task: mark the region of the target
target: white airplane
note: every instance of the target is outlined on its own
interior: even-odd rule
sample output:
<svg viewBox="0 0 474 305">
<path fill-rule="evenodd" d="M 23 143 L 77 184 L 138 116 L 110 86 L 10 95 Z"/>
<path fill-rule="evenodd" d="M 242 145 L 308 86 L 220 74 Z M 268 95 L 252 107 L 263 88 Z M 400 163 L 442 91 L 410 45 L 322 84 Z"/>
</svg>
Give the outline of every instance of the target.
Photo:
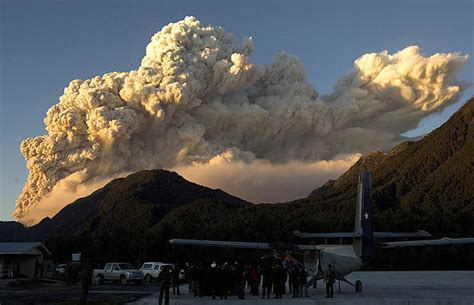
<svg viewBox="0 0 474 305">
<path fill-rule="evenodd" d="M 297 237 L 313 239 L 320 238 L 341 238 L 352 238 L 354 243 L 345 245 L 339 244 L 323 244 L 313 245 L 278 243 L 264 243 L 185 239 L 170 239 L 169 244 L 180 246 L 198 246 L 232 248 L 249 249 L 272 250 L 275 257 L 284 259 L 303 266 L 311 273 L 312 278 L 306 285 L 311 286 L 323 278 L 324 273 L 331 264 L 336 272 L 336 279 L 347 283 L 354 287 L 356 292 L 362 292 L 362 284 L 360 280 L 351 283 L 345 277 L 349 274 L 359 269 L 373 258 L 375 246 L 374 238 L 428 237 L 432 235 L 422 230 L 415 232 L 374 232 L 372 220 L 372 200 L 371 196 L 372 184 L 370 171 L 359 175 L 358 194 L 355 221 L 355 227 L 353 232 L 312 233 L 293 232 Z M 379 243 L 383 248 L 428 246 L 435 245 L 466 244 L 474 244 L 474 238 L 444 238 L 440 239 L 434 239 L 386 242 Z M 289 255 L 298 252 L 304 255 L 304 264 Z"/>
</svg>

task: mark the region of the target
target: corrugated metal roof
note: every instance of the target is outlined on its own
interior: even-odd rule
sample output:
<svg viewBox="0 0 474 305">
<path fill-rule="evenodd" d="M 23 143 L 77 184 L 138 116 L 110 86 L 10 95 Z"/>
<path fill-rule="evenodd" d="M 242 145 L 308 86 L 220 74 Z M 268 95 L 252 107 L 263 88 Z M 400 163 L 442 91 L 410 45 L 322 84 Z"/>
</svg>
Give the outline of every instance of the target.
<svg viewBox="0 0 474 305">
<path fill-rule="evenodd" d="M 36 248 L 39 248 L 45 252 L 49 254 L 51 254 L 49 250 L 40 242 L 8 242 L 6 243 L 0 243 L 0 254 L 26 254 Z"/>
</svg>

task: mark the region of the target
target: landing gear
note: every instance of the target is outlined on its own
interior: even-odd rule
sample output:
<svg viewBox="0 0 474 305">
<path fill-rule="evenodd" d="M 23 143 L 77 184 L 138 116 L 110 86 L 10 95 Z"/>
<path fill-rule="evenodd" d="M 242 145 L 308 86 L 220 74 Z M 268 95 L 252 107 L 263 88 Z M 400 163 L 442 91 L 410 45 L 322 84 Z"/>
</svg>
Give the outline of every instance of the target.
<svg viewBox="0 0 474 305">
<path fill-rule="evenodd" d="M 348 280 L 344 278 L 340 279 L 345 282 L 354 287 L 356 292 L 359 293 L 363 292 L 362 291 L 362 282 L 359 280 L 357 280 L 354 284 L 348 281 Z"/>
</svg>

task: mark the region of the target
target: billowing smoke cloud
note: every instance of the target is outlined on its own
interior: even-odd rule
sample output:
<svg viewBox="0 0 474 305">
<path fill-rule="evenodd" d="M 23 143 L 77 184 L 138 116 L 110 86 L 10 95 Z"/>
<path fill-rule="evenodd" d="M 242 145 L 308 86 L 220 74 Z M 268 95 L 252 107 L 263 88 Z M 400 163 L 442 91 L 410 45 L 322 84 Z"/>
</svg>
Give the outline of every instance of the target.
<svg viewBox="0 0 474 305">
<path fill-rule="evenodd" d="M 235 160 L 227 153 L 212 158 L 208 163 L 196 163 L 189 166 L 178 167 L 174 169 L 190 181 L 195 181 L 213 188 L 219 188 L 232 194 L 252 202 L 284 202 L 308 196 L 311 191 L 328 180 L 336 178 L 343 173 L 359 159 L 360 154 L 337 156 L 335 160 L 311 162 L 293 161 L 282 164 L 275 164 L 262 160 L 256 160 L 250 163 Z"/>
<path fill-rule="evenodd" d="M 253 46 L 251 37 L 240 43 L 236 37 L 219 27 L 203 26 L 192 16 L 181 21 L 167 26 L 152 37 L 139 69 L 129 72 L 112 72 L 86 80 L 74 80 L 69 84 L 59 102 L 50 108 L 45 119 L 48 135 L 27 139 L 21 143 L 21 150 L 27 162 L 29 177 L 17 201 L 13 216 L 23 221 L 34 206 L 62 180 L 79 172 L 80 179 L 66 179 L 79 184 L 87 184 L 98 177 L 113 177 L 122 173 L 151 168 L 170 168 L 208 162 L 218 155 L 230 154 L 234 160 L 249 163 L 283 164 L 297 161 L 312 163 L 322 160 L 330 160 L 338 154 L 350 154 L 391 147 L 402 140 L 400 134 L 415 127 L 423 117 L 433 112 L 440 111 L 460 98 L 467 84 L 456 78 L 468 57 L 457 53 L 440 54 L 424 57 L 417 46 L 411 46 L 392 55 L 386 52 L 366 54 L 356 60 L 353 69 L 338 79 L 332 95 L 320 97 L 313 87 L 307 83 L 305 71 L 299 59 L 284 53 L 278 54 L 270 66 L 252 64 L 249 59 Z"/>
<path fill-rule="evenodd" d="M 60 211 L 63 207 L 79 198 L 84 197 L 88 195 L 97 189 L 102 187 L 112 179 L 127 175 L 124 172 L 123 174 L 109 177 L 99 177 L 91 179 L 85 184 L 81 183 L 84 179 L 83 175 L 85 171 L 78 171 L 59 181 L 52 189 L 52 190 L 42 197 L 38 203 L 22 218 L 22 222 L 27 225 L 31 225 L 37 223 L 46 217 L 50 217 Z"/>
</svg>

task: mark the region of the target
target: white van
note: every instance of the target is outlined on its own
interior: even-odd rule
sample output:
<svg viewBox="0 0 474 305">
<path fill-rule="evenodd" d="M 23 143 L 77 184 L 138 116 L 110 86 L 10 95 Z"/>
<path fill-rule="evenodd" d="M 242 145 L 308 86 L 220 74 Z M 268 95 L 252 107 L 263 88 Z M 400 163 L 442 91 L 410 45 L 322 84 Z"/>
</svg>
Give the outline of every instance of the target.
<svg viewBox="0 0 474 305">
<path fill-rule="evenodd" d="M 153 279 L 157 279 L 160 273 L 163 269 L 165 266 L 169 266 L 174 269 L 174 264 L 170 264 L 161 262 L 145 262 L 140 269 L 143 273 L 144 277 L 147 282 L 151 282 Z"/>
</svg>

